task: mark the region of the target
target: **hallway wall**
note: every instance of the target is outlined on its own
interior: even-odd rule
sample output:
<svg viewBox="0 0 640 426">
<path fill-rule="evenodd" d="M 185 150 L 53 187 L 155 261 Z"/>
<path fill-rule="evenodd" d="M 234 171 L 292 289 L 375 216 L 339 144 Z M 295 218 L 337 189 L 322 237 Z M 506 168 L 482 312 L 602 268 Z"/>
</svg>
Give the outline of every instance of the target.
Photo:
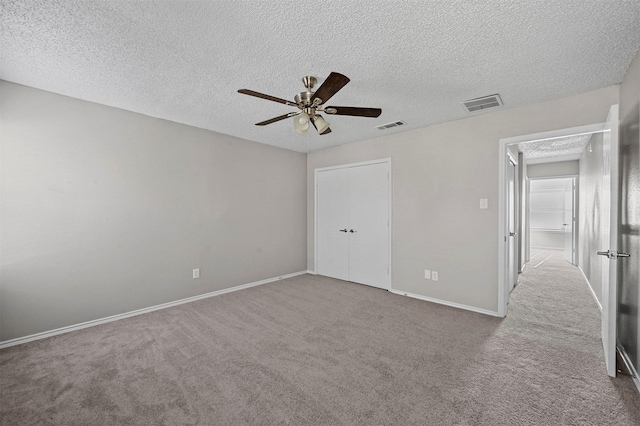
<svg viewBox="0 0 640 426">
<path fill-rule="evenodd" d="M 528 164 L 527 175 L 530 178 L 555 177 L 570 175 L 577 175 L 579 172 L 579 164 L 578 160 L 574 160 L 570 161 L 550 162 L 547 163 Z"/>
<path fill-rule="evenodd" d="M 596 253 L 601 247 L 601 213 L 601 205 L 603 172 L 602 168 L 603 156 L 602 133 L 597 133 L 592 136 L 589 144 L 585 149 L 579 161 L 580 172 L 579 181 L 579 217 L 578 221 L 579 235 L 579 259 L 578 264 L 589 282 L 594 293 L 601 304 L 602 300 L 602 274 L 601 259 Z"/>
</svg>

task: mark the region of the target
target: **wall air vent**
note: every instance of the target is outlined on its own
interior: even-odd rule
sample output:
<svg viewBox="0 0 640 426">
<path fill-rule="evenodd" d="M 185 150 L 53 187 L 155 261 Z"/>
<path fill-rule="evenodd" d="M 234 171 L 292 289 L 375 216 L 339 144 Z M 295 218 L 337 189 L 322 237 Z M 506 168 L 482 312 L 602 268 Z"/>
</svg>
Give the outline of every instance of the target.
<svg viewBox="0 0 640 426">
<path fill-rule="evenodd" d="M 500 96 L 497 93 L 492 95 L 486 96 L 479 98 L 469 100 L 462 102 L 463 105 L 466 111 L 470 113 L 477 113 L 487 109 L 503 106 Z"/>
<path fill-rule="evenodd" d="M 405 125 L 406 123 L 402 121 L 396 121 L 394 122 L 393 122 L 377 126 L 376 125 L 376 129 L 381 130 L 383 130 L 394 127 Z"/>
</svg>

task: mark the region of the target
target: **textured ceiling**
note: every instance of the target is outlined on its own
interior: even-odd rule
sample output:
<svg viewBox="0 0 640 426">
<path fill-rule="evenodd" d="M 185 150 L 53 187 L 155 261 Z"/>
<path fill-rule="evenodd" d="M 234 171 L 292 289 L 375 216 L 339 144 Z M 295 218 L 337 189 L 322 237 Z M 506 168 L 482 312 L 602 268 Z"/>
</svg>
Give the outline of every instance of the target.
<svg viewBox="0 0 640 426">
<path fill-rule="evenodd" d="M 506 108 L 560 97 L 619 83 L 640 43 L 640 0 L 568 0 L 396 1 L 392 0 L 258 1 L 150 1 L 0 0 L 1 43 L 0 78 L 5 80 L 293 150 L 305 152 L 409 130 L 469 116 L 459 102 L 499 92 Z M 321 83 L 332 70 L 347 75 L 352 81 L 330 100 L 333 105 L 379 107 L 384 111 L 378 119 L 330 115 L 332 134 L 302 136 L 295 133 L 290 119 L 259 128 L 254 123 L 292 111 L 292 107 L 236 93 L 241 87 L 288 99 L 304 89 L 300 79 L 305 75 L 317 76 Z M 381 131 L 374 126 L 403 119 L 407 126 Z"/>
<path fill-rule="evenodd" d="M 518 145 L 519 151 L 523 153 L 524 158 L 528 164 L 533 164 L 547 162 L 575 160 L 579 159 L 587 144 L 591 140 L 592 134 L 579 135 L 529 142 L 525 142 Z"/>
</svg>

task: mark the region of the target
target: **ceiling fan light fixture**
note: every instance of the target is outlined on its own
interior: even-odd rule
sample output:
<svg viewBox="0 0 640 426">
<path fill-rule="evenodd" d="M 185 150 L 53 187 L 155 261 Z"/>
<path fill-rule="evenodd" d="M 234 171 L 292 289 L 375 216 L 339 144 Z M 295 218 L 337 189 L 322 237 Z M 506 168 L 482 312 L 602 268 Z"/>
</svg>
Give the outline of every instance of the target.
<svg viewBox="0 0 640 426">
<path fill-rule="evenodd" d="M 320 135 L 321 134 L 322 134 L 326 132 L 326 131 L 329 127 L 330 123 L 324 120 L 322 116 L 318 115 L 315 115 L 311 117 L 311 121 L 314 126 Z"/>
<path fill-rule="evenodd" d="M 293 117 L 294 123 L 294 127 L 296 132 L 303 135 L 306 135 L 309 125 L 309 119 L 310 119 L 309 115 L 303 112 Z"/>
</svg>

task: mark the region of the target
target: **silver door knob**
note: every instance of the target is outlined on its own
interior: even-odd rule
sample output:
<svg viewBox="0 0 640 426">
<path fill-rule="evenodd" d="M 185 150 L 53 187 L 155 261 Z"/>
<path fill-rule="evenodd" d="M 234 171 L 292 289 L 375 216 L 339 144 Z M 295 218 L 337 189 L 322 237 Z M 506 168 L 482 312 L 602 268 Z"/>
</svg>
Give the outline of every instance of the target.
<svg viewBox="0 0 640 426">
<path fill-rule="evenodd" d="M 620 253 L 615 251 L 611 251 L 609 250 L 607 251 L 598 251 L 597 254 L 600 255 L 606 256 L 610 259 L 615 260 L 618 258 L 625 258 L 630 257 L 630 254 L 624 253 Z"/>
<path fill-rule="evenodd" d="M 518 234 L 514 232 L 510 232 L 509 235 L 512 237 L 516 236 Z"/>
<path fill-rule="evenodd" d="M 353 233 L 358 232 L 356 231 L 353 229 L 352 229 L 348 232 Z"/>
</svg>

